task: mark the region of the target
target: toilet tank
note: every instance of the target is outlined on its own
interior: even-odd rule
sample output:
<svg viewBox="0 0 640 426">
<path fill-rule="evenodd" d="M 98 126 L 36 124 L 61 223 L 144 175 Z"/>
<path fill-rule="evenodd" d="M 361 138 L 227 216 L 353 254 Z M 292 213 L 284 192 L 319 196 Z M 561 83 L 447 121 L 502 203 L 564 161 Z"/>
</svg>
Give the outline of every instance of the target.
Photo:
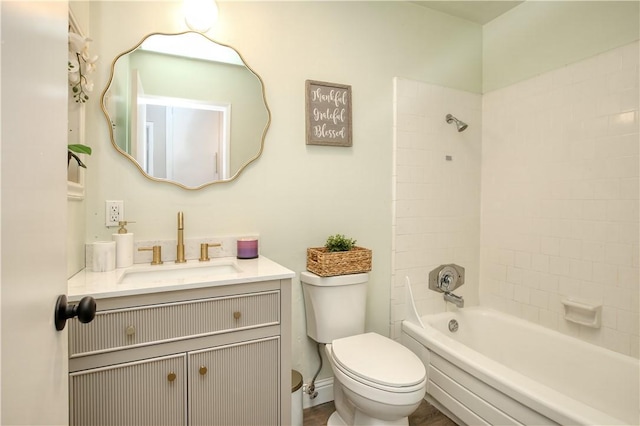
<svg viewBox="0 0 640 426">
<path fill-rule="evenodd" d="M 335 339 L 364 333 L 366 301 L 366 287 L 368 280 L 369 273 L 344 275 L 329 277 L 321 277 L 310 272 L 302 272 L 300 277 L 303 289 L 307 328 L 307 335 L 317 342 L 322 343 L 330 343 Z"/>
</svg>

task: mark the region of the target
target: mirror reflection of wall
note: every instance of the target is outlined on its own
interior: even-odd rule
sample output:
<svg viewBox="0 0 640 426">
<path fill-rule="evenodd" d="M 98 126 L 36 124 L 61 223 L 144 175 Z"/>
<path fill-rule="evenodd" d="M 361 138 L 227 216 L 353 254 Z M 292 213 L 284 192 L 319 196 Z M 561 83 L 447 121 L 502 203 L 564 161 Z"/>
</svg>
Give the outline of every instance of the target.
<svg viewBox="0 0 640 426">
<path fill-rule="evenodd" d="M 105 96 L 104 106 L 112 125 L 114 145 L 134 159 L 145 173 L 157 179 L 168 180 L 190 188 L 198 187 L 213 182 L 232 179 L 249 162 L 261 153 L 264 132 L 269 121 L 269 114 L 264 99 L 262 81 L 244 65 L 238 54 L 231 48 L 218 45 L 198 34 L 189 33 L 179 35 L 165 35 L 155 34 L 148 38 L 159 37 L 163 39 L 186 36 L 199 38 L 223 51 L 227 58 L 195 58 L 138 48 L 118 58 L 113 69 L 113 79 Z M 197 115 L 209 118 L 205 126 L 205 120 L 191 118 L 188 126 L 168 120 L 161 131 L 157 119 L 157 111 L 153 112 L 156 121 L 148 123 L 150 105 L 162 105 L 199 110 Z M 180 153 L 179 158 L 185 157 L 189 172 L 182 173 L 175 165 L 178 157 L 170 158 L 165 152 Z M 170 151 L 165 147 L 159 147 L 160 140 L 172 142 Z M 184 111 L 179 112 L 174 108 L 169 110 L 173 117 L 182 116 Z M 153 145 L 148 143 L 151 136 L 154 140 Z M 212 144 L 201 144 L 206 139 Z M 167 128 L 174 129 L 167 134 Z"/>
</svg>

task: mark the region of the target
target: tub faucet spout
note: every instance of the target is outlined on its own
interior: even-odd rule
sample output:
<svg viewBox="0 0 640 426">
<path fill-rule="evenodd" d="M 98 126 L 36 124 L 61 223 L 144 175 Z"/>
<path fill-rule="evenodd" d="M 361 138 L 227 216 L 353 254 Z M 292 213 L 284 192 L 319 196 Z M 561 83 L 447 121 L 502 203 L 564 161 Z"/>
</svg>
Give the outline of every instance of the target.
<svg viewBox="0 0 640 426">
<path fill-rule="evenodd" d="M 445 300 L 454 304 L 459 308 L 463 308 L 464 306 L 464 301 L 463 297 L 459 296 L 456 295 L 450 292 L 444 292 L 444 298 Z"/>
</svg>

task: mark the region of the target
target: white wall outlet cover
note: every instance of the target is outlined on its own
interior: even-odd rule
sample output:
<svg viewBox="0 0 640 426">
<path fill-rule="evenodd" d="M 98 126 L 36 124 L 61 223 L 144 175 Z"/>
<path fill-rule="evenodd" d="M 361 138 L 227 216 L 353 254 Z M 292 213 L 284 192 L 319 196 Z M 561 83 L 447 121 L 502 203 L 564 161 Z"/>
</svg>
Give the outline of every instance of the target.
<svg viewBox="0 0 640 426">
<path fill-rule="evenodd" d="M 121 200 L 106 200 L 105 205 L 105 225 L 108 227 L 118 226 L 120 221 L 124 221 L 124 202 Z"/>
</svg>

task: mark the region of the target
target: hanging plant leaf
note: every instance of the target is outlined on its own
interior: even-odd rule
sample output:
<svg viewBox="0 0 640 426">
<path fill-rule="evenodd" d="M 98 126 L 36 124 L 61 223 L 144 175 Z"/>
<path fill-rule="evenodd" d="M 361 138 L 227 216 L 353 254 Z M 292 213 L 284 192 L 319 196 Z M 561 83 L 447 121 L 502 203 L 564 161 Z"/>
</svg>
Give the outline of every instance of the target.
<svg viewBox="0 0 640 426">
<path fill-rule="evenodd" d="M 91 147 L 81 144 L 69 144 L 68 146 L 68 150 L 77 153 L 91 155 L 92 151 Z"/>
</svg>

